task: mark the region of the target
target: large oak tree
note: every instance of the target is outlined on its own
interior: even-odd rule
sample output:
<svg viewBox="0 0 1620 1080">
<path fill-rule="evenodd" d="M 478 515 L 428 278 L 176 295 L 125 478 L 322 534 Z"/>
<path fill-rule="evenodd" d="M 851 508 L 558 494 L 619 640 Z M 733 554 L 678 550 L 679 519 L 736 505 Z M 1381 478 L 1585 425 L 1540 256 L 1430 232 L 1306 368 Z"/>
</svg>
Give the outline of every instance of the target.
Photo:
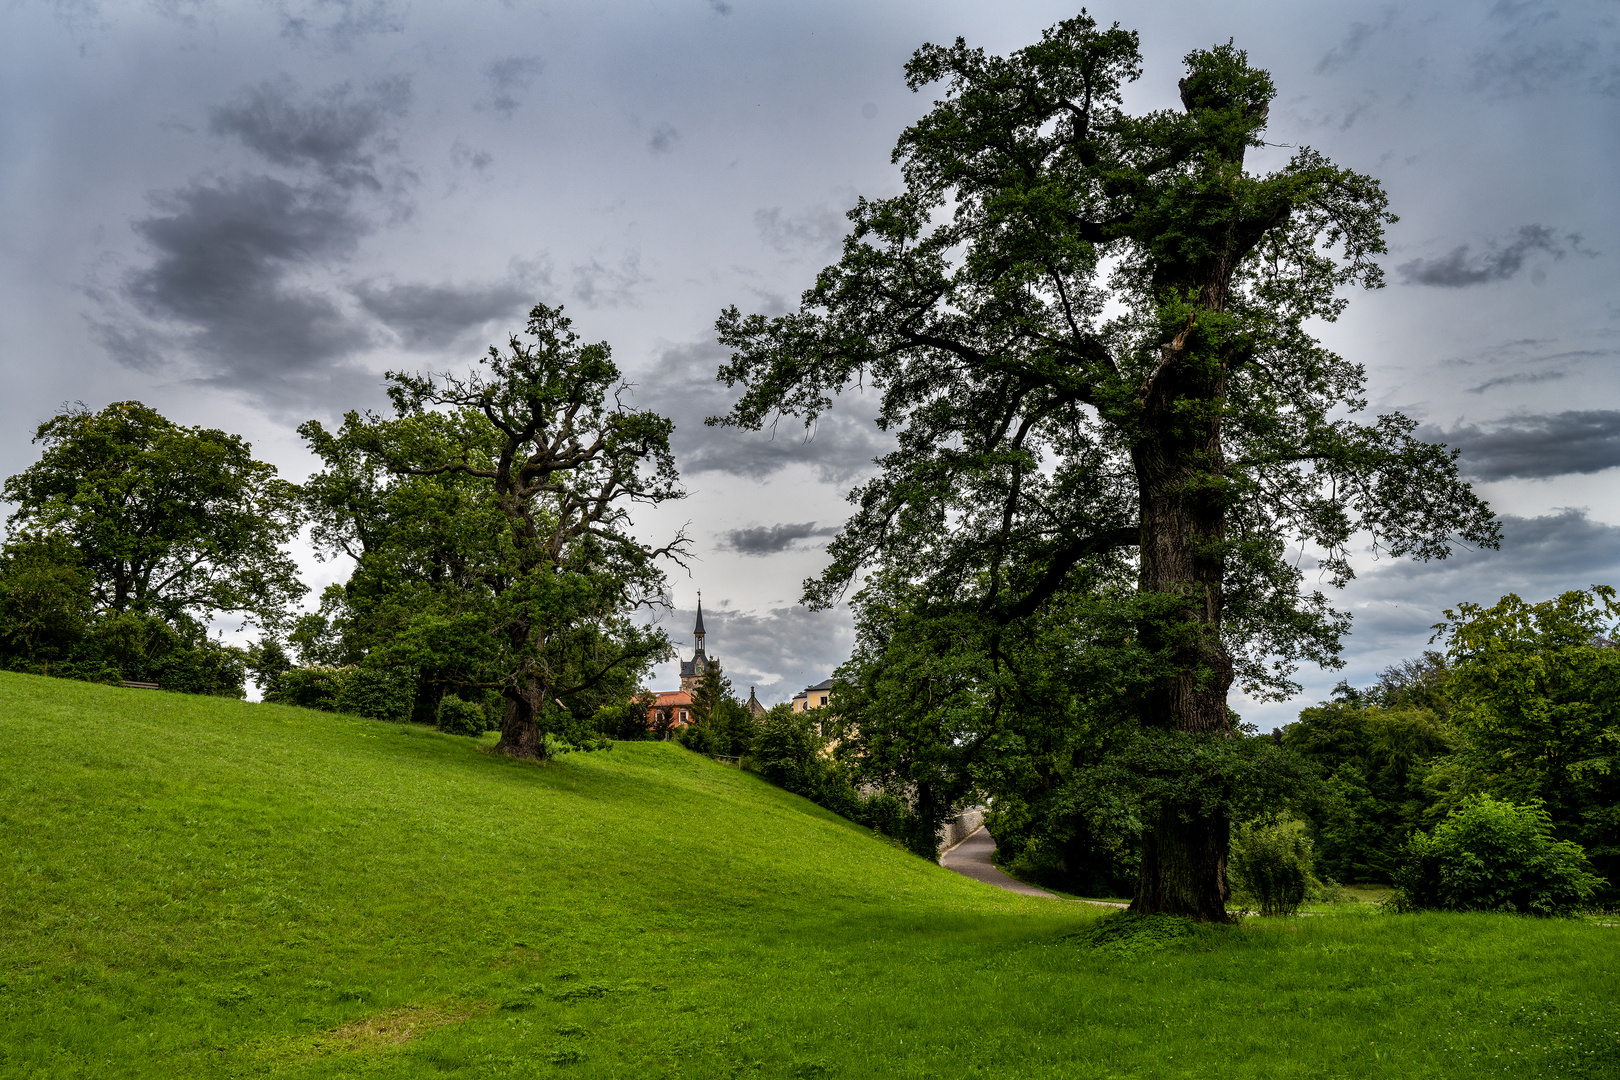
<svg viewBox="0 0 1620 1080">
<path fill-rule="evenodd" d="M 754 429 L 789 414 L 811 422 L 856 384 L 881 394 L 880 425 L 899 439 L 875 478 L 851 494 L 858 508 L 831 547 L 832 565 L 806 588 L 809 603 L 828 606 L 868 571 L 910 583 L 924 602 L 969 608 L 1000 626 L 1030 618 L 1078 583 L 1134 576 L 1132 649 L 1152 662 L 1119 690 L 1142 728 L 1219 741 L 1234 732 L 1226 697 L 1234 681 L 1256 696 L 1288 694 L 1297 661 L 1334 662 L 1348 619 L 1305 585 L 1294 553 L 1307 548 L 1333 585 L 1351 578 L 1351 541 L 1359 534 L 1386 555 L 1443 558 L 1456 538 L 1494 546 L 1495 520 L 1457 475 L 1451 451 L 1413 439 L 1414 421 L 1395 413 L 1362 422 L 1364 371 L 1319 344 L 1311 325 L 1339 316 L 1344 286 L 1378 287 L 1387 203 L 1379 184 L 1302 147 L 1268 171 L 1251 171 L 1275 87 L 1231 44 L 1188 54 L 1178 109 L 1128 115 L 1120 91 L 1141 73 L 1137 35 L 1080 15 L 1005 58 L 966 46 L 923 46 L 905 68 L 912 90 L 943 82 L 943 98 L 897 142 L 904 193 L 856 204 L 840 261 L 822 272 L 797 311 L 775 318 L 724 311 L 717 331 L 734 355 L 720 377 L 743 391 L 724 422 Z M 1145 828 L 1135 908 L 1224 921 L 1228 812 L 1207 802 L 1163 808 Z"/>
</svg>

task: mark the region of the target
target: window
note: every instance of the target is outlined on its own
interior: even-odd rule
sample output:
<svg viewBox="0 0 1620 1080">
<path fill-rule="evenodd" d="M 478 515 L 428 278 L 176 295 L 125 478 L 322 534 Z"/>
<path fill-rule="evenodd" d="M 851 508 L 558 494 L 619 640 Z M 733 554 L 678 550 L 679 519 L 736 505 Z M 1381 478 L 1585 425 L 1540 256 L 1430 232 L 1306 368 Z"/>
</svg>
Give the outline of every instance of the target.
<svg viewBox="0 0 1620 1080">
<path fill-rule="evenodd" d="M 820 698 L 819 703 L 822 706 L 826 706 L 828 702 L 828 696 L 823 694 Z"/>
</svg>

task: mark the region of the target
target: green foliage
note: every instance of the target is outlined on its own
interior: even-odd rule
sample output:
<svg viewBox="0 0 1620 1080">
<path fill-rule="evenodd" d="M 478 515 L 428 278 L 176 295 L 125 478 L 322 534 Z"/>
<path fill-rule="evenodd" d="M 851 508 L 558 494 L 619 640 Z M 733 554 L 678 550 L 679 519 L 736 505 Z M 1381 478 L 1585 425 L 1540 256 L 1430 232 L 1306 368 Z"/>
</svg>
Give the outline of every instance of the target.
<svg viewBox="0 0 1620 1080">
<path fill-rule="evenodd" d="M 1434 798 L 1428 788 L 1435 760 L 1447 754 L 1455 741 L 1437 713 L 1421 705 L 1394 704 L 1384 708 L 1370 703 L 1381 696 L 1351 692 L 1343 700 L 1303 709 L 1297 722 L 1282 729 L 1281 744 L 1313 764 L 1324 778 L 1333 798 L 1323 801 L 1312 816 L 1318 862 L 1329 877 L 1350 882 L 1387 883 L 1403 856 L 1406 840 L 1414 830 L 1426 824 Z"/>
<path fill-rule="evenodd" d="M 402 722 L 411 718 L 416 689 L 414 674 L 408 670 L 360 667 L 349 670 L 341 682 L 334 703 L 335 710 L 372 719 Z"/>
<path fill-rule="evenodd" d="M 1312 844 L 1303 821 L 1284 817 L 1247 823 L 1235 828 L 1229 859 L 1229 876 L 1234 897 L 1257 901 L 1261 916 L 1293 915 L 1306 900 L 1314 881 Z"/>
<path fill-rule="evenodd" d="M 457 735 L 478 736 L 491 728 L 490 719 L 483 704 L 452 695 L 447 695 L 438 704 L 436 725 L 438 730 Z"/>
<path fill-rule="evenodd" d="M 337 701 L 347 675 L 353 668 L 310 665 L 292 668 L 280 673 L 276 687 L 263 693 L 263 701 L 325 711 L 336 711 Z"/>
<path fill-rule="evenodd" d="M 795 713 L 788 704 L 777 704 L 770 709 L 761 720 L 751 748 L 751 767 L 771 782 L 790 791 L 812 797 L 821 785 L 824 773 L 822 752 L 824 748 L 813 719 L 804 713 Z"/>
<path fill-rule="evenodd" d="M 65 537 L 52 535 L 40 538 L 14 540 L 0 549 L 0 656 L 7 664 L 20 660 L 41 664 L 70 659 L 83 639 L 93 610 L 89 579 L 78 553 Z"/>
<path fill-rule="evenodd" d="M 1609 900 L 1619 896 L 1620 876 L 1620 647 L 1620 603 L 1611 587 L 1596 586 L 1532 605 L 1511 594 L 1488 608 L 1466 603 L 1447 613 L 1437 630 L 1446 644 L 1452 675 L 1446 691 L 1461 744 L 1435 785 L 1445 791 L 1441 806 L 1453 807 L 1464 793 L 1483 792 L 1514 802 L 1538 801 L 1549 815 L 1556 836 L 1580 844 L 1610 883 Z"/>
<path fill-rule="evenodd" d="M 5 481 L 4 498 L 18 507 L 7 521 L 13 537 L 64 539 L 76 553 L 67 565 L 83 577 L 97 611 L 156 616 L 184 630 L 218 612 L 242 612 L 262 627 L 278 627 L 305 590 L 283 545 L 293 539 L 299 524 L 295 486 L 277 478 L 273 466 L 254 460 L 247 442 L 219 430 L 177 426 L 140 402 L 117 402 L 94 414 L 80 405 L 39 426 L 34 441 L 45 445 L 39 462 Z"/>
<path fill-rule="evenodd" d="M 667 636 L 630 616 L 660 601 L 664 562 L 682 558 L 685 536 L 655 550 L 630 532 L 629 507 L 682 497 L 669 448 L 669 420 L 624 406 L 625 388 L 606 343 L 583 344 L 559 309 L 535 305 L 523 340 L 514 334 L 505 353 L 493 347 L 469 375 L 388 375 L 394 417 L 348 415 L 334 434 L 313 420 L 299 429 L 326 467 L 305 486 L 317 545 L 356 558 L 352 578 L 292 634 L 306 660 L 366 660 L 369 666 L 411 668 L 422 682 L 424 703 L 436 700 L 448 687 L 493 689 L 506 698 L 500 749 L 516 756 L 546 758 L 555 746 L 603 746 L 597 710 L 630 697 L 643 670 L 668 654 Z"/>
<path fill-rule="evenodd" d="M 1496 799 L 1485 793 L 1470 796 L 1429 833 L 1412 836 L 1406 859 L 1394 878 L 1399 891 L 1397 906 L 1406 910 L 1499 911 L 1545 916 L 1572 915 L 1587 906 L 1604 881 L 1592 872 L 1585 852 L 1576 844 L 1554 838 L 1551 818 L 1540 805 L 1520 805 Z"/>
</svg>

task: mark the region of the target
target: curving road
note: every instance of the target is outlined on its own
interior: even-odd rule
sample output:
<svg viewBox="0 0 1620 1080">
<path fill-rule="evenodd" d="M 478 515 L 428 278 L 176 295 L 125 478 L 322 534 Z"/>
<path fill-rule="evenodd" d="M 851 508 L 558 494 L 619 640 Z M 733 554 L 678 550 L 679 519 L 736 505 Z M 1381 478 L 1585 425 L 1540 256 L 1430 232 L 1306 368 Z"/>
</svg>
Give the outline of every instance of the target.
<svg viewBox="0 0 1620 1080">
<path fill-rule="evenodd" d="M 996 847 L 994 840 L 983 826 L 941 856 L 940 865 L 970 878 L 1019 894 L 1061 899 L 1054 894 L 1019 881 L 1007 875 L 992 863 L 991 856 Z"/>
<path fill-rule="evenodd" d="M 1007 875 L 993 864 L 990 858 L 996 847 L 995 842 L 983 826 L 940 856 L 940 864 L 951 870 L 978 881 L 1019 894 L 1065 900 L 1069 899 L 1017 880 Z M 1124 909 L 1126 904 L 1087 900 L 1083 901 L 1070 901 Z"/>
</svg>

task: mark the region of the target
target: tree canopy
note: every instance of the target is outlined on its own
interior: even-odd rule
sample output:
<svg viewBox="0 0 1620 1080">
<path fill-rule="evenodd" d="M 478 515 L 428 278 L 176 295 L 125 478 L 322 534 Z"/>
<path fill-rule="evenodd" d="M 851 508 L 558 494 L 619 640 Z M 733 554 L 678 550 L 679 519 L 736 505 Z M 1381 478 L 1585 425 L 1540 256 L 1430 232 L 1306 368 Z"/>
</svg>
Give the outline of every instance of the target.
<svg viewBox="0 0 1620 1080">
<path fill-rule="evenodd" d="M 306 591 L 284 547 L 300 524 L 296 486 L 279 479 L 273 466 L 253 459 L 248 442 L 220 430 L 179 426 L 137 401 L 116 402 L 95 413 L 80 405 L 40 425 L 34 441 L 45 445 L 40 461 L 5 482 L 4 498 L 18 505 L 7 524 L 14 538 L 59 537 L 73 548 L 94 606 L 103 612 L 154 615 L 172 624 L 193 624 L 221 612 L 241 612 L 262 627 L 280 627 L 289 609 Z"/>
<path fill-rule="evenodd" d="M 541 304 L 530 312 L 526 341 L 513 334 L 506 352 L 493 348 L 468 375 L 388 374 L 394 417 L 350 415 L 336 434 L 311 421 L 300 430 L 328 467 L 308 484 L 318 543 L 356 557 L 356 570 L 334 613 L 354 624 L 371 660 L 428 669 L 442 683 L 465 690 L 497 690 L 506 704 L 498 749 L 516 756 L 545 758 L 560 744 L 588 744 L 596 734 L 599 707 L 629 698 L 647 665 L 669 654 L 665 633 L 633 622 L 633 612 L 662 602 L 665 564 L 681 561 L 687 544 L 683 534 L 658 548 L 642 543 L 630 531 L 629 507 L 683 497 L 669 447 L 670 421 L 652 412 L 629 409 L 621 401 L 624 386 L 606 343 L 583 344 L 561 311 Z"/>
<path fill-rule="evenodd" d="M 1414 438 L 1415 421 L 1396 412 L 1362 421 L 1364 371 L 1317 342 L 1311 326 L 1339 316 L 1346 286 L 1378 287 L 1388 204 L 1378 183 L 1303 147 L 1265 173 L 1249 170 L 1245 157 L 1261 149 L 1274 83 L 1231 44 L 1187 54 L 1180 110 L 1128 115 L 1121 90 L 1142 71 L 1136 34 L 1079 15 L 1046 31 L 1039 42 L 1003 58 L 957 43 L 919 48 L 905 69 L 912 90 L 943 83 L 943 98 L 901 136 L 893 154 L 906 183 L 899 196 L 857 202 L 839 262 L 822 271 L 797 310 L 774 318 L 727 308 L 716 328 L 733 355 L 719 377 L 742 392 L 722 422 L 754 429 L 788 414 L 810 423 L 856 384 L 880 395 L 879 424 L 898 438 L 875 478 L 852 492 L 855 512 L 831 546 L 831 566 L 805 587 L 807 602 L 826 607 L 867 576 L 905 583 L 910 609 L 950 619 L 969 611 L 984 622 L 983 654 L 992 671 L 973 744 L 993 748 L 1016 713 L 1005 687 L 1029 678 L 1005 644 L 1009 630 L 1077 590 L 1104 601 L 1075 647 L 1126 650 L 1136 657 L 1109 710 L 1145 727 L 1219 739 L 1235 734 L 1226 694 L 1234 682 L 1258 698 L 1287 696 L 1298 662 L 1334 664 L 1349 620 L 1306 582 L 1296 553 L 1309 550 L 1329 583 L 1347 582 L 1357 534 L 1388 555 L 1441 559 L 1456 540 L 1495 545 L 1494 518 L 1457 475 L 1453 452 Z M 1225 812 L 1167 805 L 1145 827 L 1136 908 L 1224 920 Z"/>
</svg>

